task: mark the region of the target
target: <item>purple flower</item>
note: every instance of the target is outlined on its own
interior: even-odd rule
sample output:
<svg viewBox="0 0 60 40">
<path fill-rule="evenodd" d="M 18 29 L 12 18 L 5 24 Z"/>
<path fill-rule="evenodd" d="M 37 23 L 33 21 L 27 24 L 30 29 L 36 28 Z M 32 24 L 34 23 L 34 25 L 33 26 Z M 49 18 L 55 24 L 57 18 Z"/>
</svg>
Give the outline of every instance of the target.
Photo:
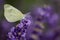
<svg viewBox="0 0 60 40">
<path fill-rule="evenodd" d="M 1 22 L 1 24 L 4 32 L 5 30 L 6 32 L 9 31 L 10 28 L 16 25 L 14 24 L 16 23 L 10 23 L 6 20 L 4 18 Z"/>
<path fill-rule="evenodd" d="M 16 40 L 16 36 L 18 40 L 20 40 L 20 39 L 27 39 L 25 37 L 27 29 L 30 26 L 32 20 L 30 20 L 30 18 L 28 19 L 29 16 L 24 18 L 25 18 L 20 21 L 20 23 L 16 27 L 12 27 L 11 30 L 9 33 L 11 33 L 12 35 L 8 34 L 8 37 L 11 37 L 10 39 L 12 40 L 13 38 L 11 36 L 14 36 L 15 37 L 15 40 Z M 10 35 L 10 36 L 9 35 Z"/>
<path fill-rule="evenodd" d="M 30 14 L 33 18 L 35 20 L 42 22 L 46 22 L 49 17 L 54 13 L 52 12 L 48 12 L 47 10 L 53 11 L 49 8 L 44 8 L 40 7 L 36 7 L 32 9 L 30 13 Z"/>
<path fill-rule="evenodd" d="M 58 15 L 57 14 L 53 14 L 49 19 L 49 23 L 52 24 L 54 24 L 58 22 Z"/>
<path fill-rule="evenodd" d="M 47 27 L 51 26 L 52 27 L 55 25 L 56 26 L 58 22 L 58 15 L 54 13 L 52 10 L 51 7 L 36 7 L 32 9 L 30 12 L 27 13 L 27 14 L 25 14 L 25 16 L 16 27 L 12 27 L 11 31 L 8 33 L 8 36 L 11 40 L 17 40 L 18 39 L 18 40 L 33 40 L 34 39 L 34 40 L 36 39 L 36 40 L 53 40 L 54 38 L 53 37 L 55 36 L 55 31 L 53 31 L 50 29 L 48 30 L 47 29 L 45 30 L 45 26 L 44 26 L 44 23 L 48 23 L 49 24 Z M 45 31 L 47 31 L 45 32 Z M 36 38 L 36 37 L 38 37 Z M 55 29 L 54 30 L 55 30 Z M 52 38 L 52 39 L 51 39 Z"/>
</svg>

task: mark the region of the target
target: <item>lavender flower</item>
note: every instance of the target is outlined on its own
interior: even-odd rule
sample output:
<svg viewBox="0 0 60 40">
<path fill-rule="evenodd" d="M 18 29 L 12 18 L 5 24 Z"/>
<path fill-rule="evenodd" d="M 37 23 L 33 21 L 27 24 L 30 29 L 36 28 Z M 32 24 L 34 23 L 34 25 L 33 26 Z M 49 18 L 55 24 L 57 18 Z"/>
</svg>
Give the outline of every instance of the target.
<svg viewBox="0 0 60 40">
<path fill-rule="evenodd" d="M 8 36 L 11 40 L 14 39 L 12 40 L 18 40 L 16 39 L 20 40 L 25 39 L 23 40 L 27 39 L 25 37 L 27 29 L 30 25 L 32 20 L 28 20 L 31 18 L 28 19 L 28 17 L 25 17 L 25 18 L 21 20 L 21 21 L 16 27 L 12 27 L 10 33 L 9 31 Z M 11 34 L 13 35 L 10 35 Z M 13 37 L 14 37 L 15 38 L 13 38 Z"/>
<path fill-rule="evenodd" d="M 49 8 L 41 8 L 41 7 L 36 7 L 31 10 L 31 14 L 34 19 L 34 20 L 40 21 L 40 22 L 46 22 L 48 17 L 49 18 L 52 15 L 53 12 L 51 13 L 51 12 L 49 12 L 47 10 L 50 10 Z M 51 11 L 52 11 L 52 10 Z"/>
<path fill-rule="evenodd" d="M 4 30 L 2 31 L 8 32 L 11 27 L 16 25 L 14 24 L 16 23 L 10 23 L 6 20 L 4 18 L 1 22 L 2 27 Z"/>
<path fill-rule="evenodd" d="M 51 26 L 53 27 L 54 24 L 56 27 L 58 19 L 58 15 L 51 11 L 53 10 L 49 8 L 51 7 L 45 8 L 37 7 L 35 8 L 34 8 L 29 12 L 26 14 L 24 15 L 26 15 L 20 22 L 17 26 L 12 28 L 10 32 L 8 34 L 8 38 L 9 36 L 10 40 L 18 40 L 16 39 L 21 40 L 54 40 L 55 32 L 55 30 L 51 31 L 51 29 L 47 30 L 49 31 L 45 30 L 45 28 L 44 23 L 48 23 L 49 24 L 48 27 Z M 52 39 L 50 39 L 51 36 Z M 45 38 L 45 36 L 46 36 L 46 37 Z"/>
</svg>

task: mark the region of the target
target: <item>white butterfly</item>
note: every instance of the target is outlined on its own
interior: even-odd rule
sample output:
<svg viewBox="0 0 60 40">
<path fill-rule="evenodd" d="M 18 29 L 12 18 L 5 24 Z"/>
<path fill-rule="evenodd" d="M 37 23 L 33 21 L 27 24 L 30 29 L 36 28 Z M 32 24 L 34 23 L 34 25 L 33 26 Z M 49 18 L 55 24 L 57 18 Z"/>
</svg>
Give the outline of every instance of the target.
<svg viewBox="0 0 60 40">
<path fill-rule="evenodd" d="M 24 14 L 19 10 L 8 4 L 5 4 L 4 7 L 4 15 L 8 22 L 15 22 L 22 19 L 24 16 Z"/>
</svg>

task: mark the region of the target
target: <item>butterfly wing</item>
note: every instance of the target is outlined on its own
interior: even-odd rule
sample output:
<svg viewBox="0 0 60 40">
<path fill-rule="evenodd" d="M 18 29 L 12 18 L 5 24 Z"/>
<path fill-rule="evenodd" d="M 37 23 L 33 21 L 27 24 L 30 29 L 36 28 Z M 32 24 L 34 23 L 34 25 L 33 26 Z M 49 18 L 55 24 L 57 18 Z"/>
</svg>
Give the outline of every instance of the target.
<svg viewBox="0 0 60 40">
<path fill-rule="evenodd" d="M 15 22 L 22 19 L 24 16 L 21 11 L 8 4 L 5 4 L 4 7 L 4 15 L 8 22 Z"/>
</svg>

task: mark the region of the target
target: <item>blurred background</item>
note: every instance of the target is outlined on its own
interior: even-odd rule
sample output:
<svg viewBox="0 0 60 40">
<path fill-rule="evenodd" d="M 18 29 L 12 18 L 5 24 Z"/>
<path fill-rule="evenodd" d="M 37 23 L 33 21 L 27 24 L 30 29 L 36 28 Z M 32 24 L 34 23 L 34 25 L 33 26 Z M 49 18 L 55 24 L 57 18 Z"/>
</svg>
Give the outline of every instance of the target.
<svg viewBox="0 0 60 40">
<path fill-rule="evenodd" d="M 6 38 L 6 33 L 10 30 L 7 30 L 11 28 L 11 27 L 16 25 L 19 21 L 14 23 L 11 23 L 7 22 L 4 16 L 4 4 L 10 4 L 15 7 L 21 11 L 25 14 L 26 13 L 30 11 L 28 10 L 30 10 L 32 6 L 38 5 L 42 6 L 46 4 L 46 5 L 50 5 L 54 7 L 55 13 L 56 11 L 59 15 L 60 11 L 60 0 L 0 0 L 0 40 L 6 40 L 7 36 Z M 12 25 L 11 26 L 11 24 L 12 24 Z"/>
</svg>

